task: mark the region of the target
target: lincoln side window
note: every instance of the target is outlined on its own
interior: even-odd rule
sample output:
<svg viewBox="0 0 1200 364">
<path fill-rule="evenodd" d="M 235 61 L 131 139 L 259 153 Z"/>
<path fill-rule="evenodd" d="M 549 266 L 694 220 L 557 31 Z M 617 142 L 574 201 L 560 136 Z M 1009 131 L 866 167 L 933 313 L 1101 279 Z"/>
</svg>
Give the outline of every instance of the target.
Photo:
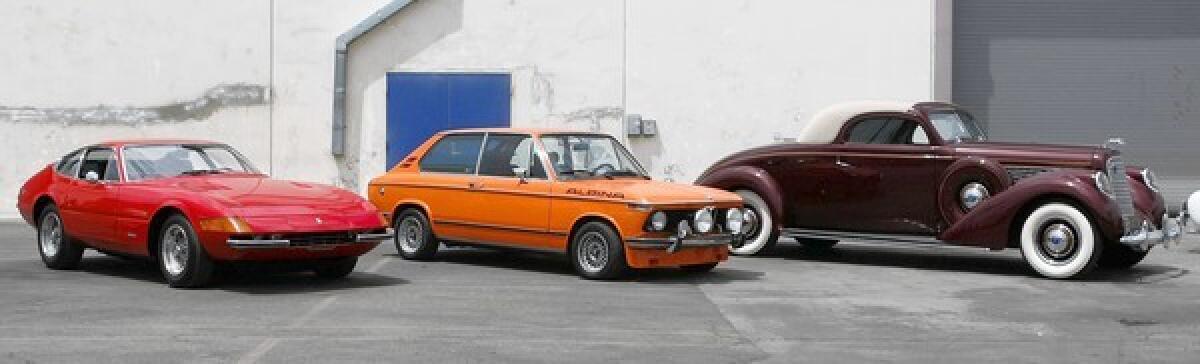
<svg viewBox="0 0 1200 364">
<path fill-rule="evenodd" d="M 88 150 L 80 167 L 78 177 L 82 179 L 89 180 L 119 181 L 118 168 L 115 155 L 112 149 L 104 148 L 102 149 L 92 149 Z"/>
<path fill-rule="evenodd" d="M 425 172 L 435 172 L 469 174 L 475 174 L 484 134 L 452 134 L 442 138 L 423 156 L 420 162 L 420 171 Z"/>
<path fill-rule="evenodd" d="M 920 125 L 916 121 L 896 118 L 868 118 L 857 121 L 849 132 L 846 143 L 859 144 L 902 144 L 925 145 L 929 143 L 928 136 Z"/>
</svg>

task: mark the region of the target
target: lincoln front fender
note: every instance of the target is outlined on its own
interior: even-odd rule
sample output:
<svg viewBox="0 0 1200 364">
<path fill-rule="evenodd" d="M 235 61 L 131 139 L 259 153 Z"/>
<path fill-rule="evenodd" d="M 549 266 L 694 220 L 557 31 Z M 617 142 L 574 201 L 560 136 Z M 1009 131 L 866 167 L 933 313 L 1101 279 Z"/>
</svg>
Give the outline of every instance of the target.
<svg viewBox="0 0 1200 364">
<path fill-rule="evenodd" d="M 1012 225 L 1030 208 L 1036 203 L 1058 199 L 1075 203 L 1091 217 L 1102 235 L 1106 237 L 1120 236 L 1120 216 L 1115 203 L 1097 188 L 1088 174 L 1075 171 L 1045 172 L 1025 179 L 1000 193 L 985 200 L 940 234 L 938 239 L 955 244 L 981 246 L 996 249 L 1004 248 L 1012 238 Z"/>
<path fill-rule="evenodd" d="M 705 174 L 694 183 L 698 185 L 732 191 L 739 189 L 750 189 L 762 197 L 769 206 L 773 217 L 775 221 L 783 221 L 783 213 L 784 209 L 782 192 L 773 178 L 765 171 L 758 167 L 744 165 L 719 169 Z"/>
</svg>

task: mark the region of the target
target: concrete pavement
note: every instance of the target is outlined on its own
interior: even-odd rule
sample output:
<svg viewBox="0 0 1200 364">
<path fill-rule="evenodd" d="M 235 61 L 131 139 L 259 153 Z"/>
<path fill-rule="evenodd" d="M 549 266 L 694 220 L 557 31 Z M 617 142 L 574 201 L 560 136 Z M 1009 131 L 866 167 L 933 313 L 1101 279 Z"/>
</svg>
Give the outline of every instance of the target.
<svg viewBox="0 0 1200 364">
<path fill-rule="evenodd" d="M 328 282 L 300 273 L 235 272 L 207 290 L 167 289 L 154 267 L 89 252 L 79 271 L 50 271 L 38 260 L 32 229 L 21 224 L 0 224 L 0 362 L 657 362 L 1037 362 L 1200 362 L 1200 274 L 1200 246 L 1188 251 L 1155 251 L 1133 270 L 1101 272 L 1083 281 L 1055 281 L 1036 277 L 1025 268 L 1016 251 L 994 252 L 960 248 L 892 247 L 844 243 L 827 252 L 811 252 L 786 243 L 765 257 L 735 258 L 705 276 L 672 271 L 652 271 L 618 283 L 577 279 L 564 257 L 473 249 L 446 250 L 433 262 L 403 261 L 388 244 L 361 258 L 357 271 L 345 280 Z"/>
</svg>

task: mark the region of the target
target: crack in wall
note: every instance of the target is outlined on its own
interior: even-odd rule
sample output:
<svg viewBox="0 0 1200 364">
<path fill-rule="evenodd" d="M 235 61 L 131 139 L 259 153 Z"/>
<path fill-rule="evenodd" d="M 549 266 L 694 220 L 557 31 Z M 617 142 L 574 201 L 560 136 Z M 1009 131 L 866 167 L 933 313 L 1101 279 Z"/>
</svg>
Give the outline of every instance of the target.
<svg viewBox="0 0 1200 364">
<path fill-rule="evenodd" d="M 177 102 L 159 106 L 139 107 L 101 105 L 90 107 L 64 108 L 14 107 L 0 105 L 0 121 L 37 123 L 54 122 L 64 122 L 70 124 L 136 124 L 141 123 L 182 121 L 207 119 L 220 109 L 230 107 L 264 105 L 269 102 L 270 92 L 269 86 L 241 83 L 217 85 L 207 90 L 201 97 L 188 101 Z"/>
</svg>

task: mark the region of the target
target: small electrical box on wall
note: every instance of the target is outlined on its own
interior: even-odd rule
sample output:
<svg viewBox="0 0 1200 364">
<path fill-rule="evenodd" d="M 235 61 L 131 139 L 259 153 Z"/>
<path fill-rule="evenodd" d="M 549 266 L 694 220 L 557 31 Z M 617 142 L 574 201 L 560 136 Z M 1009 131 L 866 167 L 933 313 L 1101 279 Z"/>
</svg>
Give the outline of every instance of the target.
<svg viewBox="0 0 1200 364">
<path fill-rule="evenodd" d="M 657 135 L 657 125 L 656 120 L 650 119 L 643 119 L 641 115 L 637 114 L 626 115 L 626 125 L 627 135 L 633 137 L 652 137 Z"/>
</svg>

